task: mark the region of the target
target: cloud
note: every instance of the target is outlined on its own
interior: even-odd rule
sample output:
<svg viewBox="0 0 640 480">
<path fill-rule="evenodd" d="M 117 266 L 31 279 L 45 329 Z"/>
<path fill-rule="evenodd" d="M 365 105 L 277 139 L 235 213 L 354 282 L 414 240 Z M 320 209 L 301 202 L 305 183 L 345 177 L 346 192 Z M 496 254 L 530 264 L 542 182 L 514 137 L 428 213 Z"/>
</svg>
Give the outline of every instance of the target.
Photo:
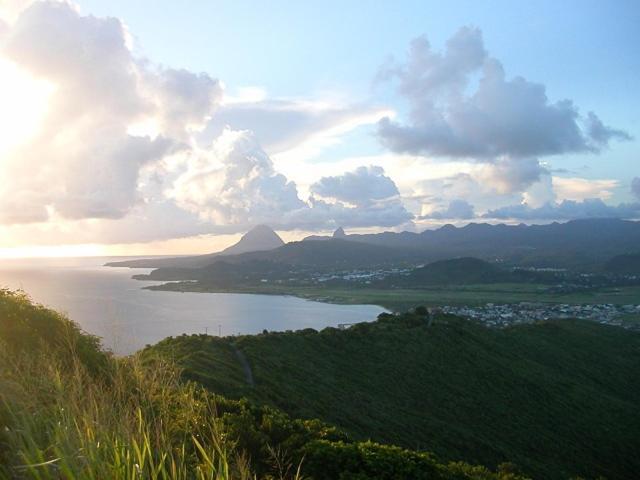
<svg viewBox="0 0 640 480">
<path fill-rule="evenodd" d="M 95 218 L 121 218 L 141 200 L 137 187 L 140 168 L 182 148 L 176 140 L 161 134 L 156 136 L 131 135 L 128 127 L 147 116 L 158 114 L 166 107 L 167 101 L 158 106 L 162 91 L 144 83 L 147 73 L 131 53 L 126 29 L 117 19 L 82 16 L 67 2 L 38 2 L 25 9 L 12 25 L 3 43 L 1 53 L 34 77 L 46 80 L 52 87 L 47 112 L 37 133 L 26 143 L 4 156 L 0 165 L 0 176 L 13 179 L 0 187 L 2 197 L 21 201 L 20 207 L 10 216 L 5 205 L 1 214 L 5 221 L 20 222 L 42 221 L 53 214 L 70 219 Z"/>
<path fill-rule="evenodd" d="M 408 118 L 405 123 L 385 118 L 378 123 L 378 136 L 383 145 L 393 152 L 459 159 L 470 159 L 485 165 L 477 176 L 481 181 L 489 184 L 500 193 L 524 192 L 549 172 L 538 160 L 543 156 L 585 152 L 597 153 L 613 140 L 630 140 L 631 136 L 623 131 L 607 126 L 591 111 L 583 118 L 571 100 L 549 101 L 544 85 L 532 82 L 522 77 L 507 78 L 501 63 L 487 52 L 479 29 L 464 27 L 449 39 L 442 53 L 434 51 L 425 36 L 413 40 L 405 63 L 388 66 L 382 73 L 385 78 L 398 80 L 398 92 L 407 99 L 410 107 Z"/>
<path fill-rule="evenodd" d="M 525 204 L 513 205 L 488 211 L 483 217 L 495 219 L 534 220 L 567 220 L 583 218 L 613 218 L 636 219 L 640 218 L 640 203 L 622 203 L 616 206 L 607 205 L 598 197 L 581 201 L 565 200 L 559 203 L 548 203 L 538 208 L 533 208 Z"/>
<path fill-rule="evenodd" d="M 362 167 L 340 176 L 322 178 L 310 188 L 314 194 L 307 203 L 300 199 L 295 184 L 276 171 L 271 160 L 250 132 L 225 130 L 219 139 L 214 142 L 212 149 L 190 158 L 183 173 L 178 176 L 168 194 L 181 208 L 197 214 L 226 232 L 241 231 L 258 223 L 266 223 L 283 230 L 299 228 L 316 229 L 330 228 L 339 225 L 354 227 L 395 226 L 410 220 L 413 216 L 402 206 L 396 186 L 380 167 Z"/>
<path fill-rule="evenodd" d="M 349 197 L 350 202 L 311 197 L 308 202 L 300 199 L 295 184 L 276 171 L 270 159 L 250 132 L 225 130 L 209 149 L 203 150 L 194 149 L 167 157 L 160 168 L 143 169 L 139 179 L 145 197 L 143 202 L 137 203 L 124 218 L 116 220 L 105 218 L 71 220 L 54 212 L 50 223 L 38 223 L 32 227 L 16 225 L 11 233 L 14 238 L 28 239 L 35 232 L 45 232 L 48 239 L 62 243 L 111 243 L 142 242 L 198 235 L 242 232 L 258 223 L 268 223 L 279 230 L 307 229 L 325 229 L 343 225 L 347 227 L 396 226 L 410 221 L 413 216 L 403 206 L 398 197 L 395 185 L 379 167 L 369 167 L 346 173 L 345 178 L 357 177 L 364 181 L 377 181 L 382 188 L 360 191 L 358 198 Z M 341 185 L 350 180 L 340 178 L 337 183 Z M 0 223 L 7 223 L 8 218 L 0 218 Z M 24 212 L 36 216 L 38 212 Z M 336 195 L 343 197 L 337 190 Z"/>
<path fill-rule="evenodd" d="M 475 218 L 475 212 L 473 206 L 465 200 L 457 199 L 451 201 L 446 209 L 434 211 L 426 215 L 419 217 L 422 219 L 434 219 L 438 220 L 453 219 L 470 219 Z"/>
<path fill-rule="evenodd" d="M 32 3 L 34 3 L 34 0 L 3 0 L 0 3 L 0 20 L 4 19 L 9 23 L 15 20 L 16 17 L 26 8 Z"/>
<path fill-rule="evenodd" d="M 391 178 L 385 175 L 384 168 L 377 166 L 361 166 L 350 172 L 346 172 L 342 175 L 325 177 L 310 186 L 312 196 L 310 202 L 315 215 L 322 214 L 331 219 L 331 225 L 356 227 L 373 226 L 395 226 L 409 221 L 414 217 L 402 204 L 397 186 Z"/>
<path fill-rule="evenodd" d="M 478 30 L 463 29 L 448 42 L 445 53 L 433 52 L 425 38 L 414 41 L 408 64 L 389 68 L 385 75 L 398 79 L 400 92 L 409 100 L 411 109 L 407 123 L 394 122 L 392 111 L 361 103 L 291 99 L 267 99 L 264 93 L 252 88 L 236 99 L 224 93 L 222 83 L 211 75 L 164 67 L 133 54 L 132 37 L 119 19 L 83 16 L 72 3 L 65 1 L 14 1 L 7 22 L 0 21 L 0 69 L 9 64 L 45 92 L 33 102 L 45 105 L 33 132 L 3 146 L 0 164 L 0 182 L 0 224 L 26 242 L 35 235 L 63 242 L 138 242 L 212 233 L 240 232 L 257 223 L 269 223 L 280 229 L 395 226 L 404 225 L 415 217 L 405 206 L 433 217 L 471 218 L 477 210 L 522 201 L 522 193 L 533 208 L 555 199 L 534 192 L 534 186 L 550 178 L 546 167 L 537 157 L 553 153 L 601 150 L 612 140 L 629 140 L 627 133 L 604 125 L 593 113 L 583 119 L 570 101 L 549 103 L 543 87 L 520 78 L 507 79 L 499 63 L 487 55 Z M 388 163 L 365 159 L 310 165 L 305 160 L 349 132 L 363 125 L 379 123 L 379 136 L 392 150 L 416 153 L 417 157 L 388 154 Z M 552 180 L 559 198 L 607 197 L 614 185 L 579 179 Z M 432 169 L 430 176 L 459 174 L 418 184 L 415 170 L 428 164 L 425 154 L 459 159 Z M 10 98 L 23 81 L 3 83 Z M 302 182 L 303 196 L 292 178 Z"/>
<path fill-rule="evenodd" d="M 361 166 L 354 171 L 338 176 L 324 177 L 310 187 L 311 193 L 326 198 L 330 198 L 360 206 L 365 206 L 378 201 L 382 201 L 398 197 L 399 191 L 392 179 L 385 175 L 383 167 L 375 166 Z"/>
<path fill-rule="evenodd" d="M 609 199 L 613 194 L 612 190 L 618 187 L 619 181 L 611 179 L 588 179 L 577 177 L 553 177 L 553 188 L 558 198 L 569 200 L 580 201 L 592 198 Z"/>
<path fill-rule="evenodd" d="M 546 174 L 541 176 L 540 180 L 529 187 L 522 195 L 522 202 L 533 208 L 538 208 L 548 203 L 554 203 L 557 198 L 553 183 L 554 179 L 551 174 Z"/>
<path fill-rule="evenodd" d="M 222 101 L 223 91 L 219 81 L 212 78 L 206 73 L 195 74 L 183 69 L 162 69 L 147 75 L 146 79 L 156 97 L 155 99 L 158 106 L 159 122 L 161 131 L 173 138 L 184 140 L 188 139 L 190 130 L 199 131 L 205 128 L 206 123 Z"/>
<path fill-rule="evenodd" d="M 353 207 L 340 202 L 328 202 L 318 198 L 311 197 L 309 201 L 310 208 L 293 212 L 284 216 L 285 225 L 289 225 L 289 229 L 296 225 L 299 229 L 316 230 L 334 229 L 341 226 L 346 228 L 373 227 L 395 227 L 401 225 L 408 229 L 414 216 L 408 212 L 399 200 L 381 203 L 372 203 L 365 207 Z"/>
<path fill-rule="evenodd" d="M 640 177 L 634 177 L 631 184 L 631 192 L 639 201 L 640 199 Z"/>
<path fill-rule="evenodd" d="M 281 216 L 293 210 L 304 208 L 305 204 L 299 199 L 295 184 L 275 171 L 272 161 L 262 149 L 250 132 L 225 130 L 215 142 L 210 150 L 194 153 L 188 157 L 185 171 L 175 181 L 168 195 L 183 209 L 193 212 L 217 225 L 229 224 L 233 225 L 250 226 L 259 223 L 273 223 L 279 221 Z"/>
<path fill-rule="evenodd" d="M 444 54 L 433 52 L 427 39 L 422 37 L 412 41 L 407 63 L 388 70 L 388 76 L 399 80 L 399 92 L 407 98 L 411 107 L 409 124 L 401 124 L 386 118 L 379 123 L 378 135 L 383 144 L 393 151 L 447 157 L 470 157 L 487 161 L 499 156 L 522 158 L 578 152 L 594 152 L 607 145 L 610 139 L 626 140 L 631 137 L 624 132 L 607 127 L 591 112 L 586 119 L 587 128 L 581 128 L 582 119 L 577 108 L 569 99 L 551 103 L 547 97 L 544 85 L 531 82 L 521 77 L 507 79 L 502 65 L 486 52 L 480 30 L 466 27 L 459 30 L 447 43 Z M 475 74 L 480 76 L 476 88 L 470 92 Z"/>
<path fill-rule="evenodd" d="M 480 170 L 477 176 L 479 181 L 489 183 L 498 193 L 505 194 L 523 191 L 540 180 L 541 176 L 550 173 L 540 163 L 536 158 L 530 158 L 514 159 L 510 157 L 501 157 L 494 162 L 485 164 Z"/>
<path fill-rule="evenodd" d="M 332 133 L 337 130 L 341 133 L 364 124 L 374 124 L 385 115 L 389 115 L 389 110 L 361 105 L 339 106 L 327 102 L 317 101 L 306 101 L 291 99 L 261 99 L 257 101 L 239 101 L 224 104 L 211 119 L 200 139 L 206 142 L 216 137 L 226 128 L 237 130 L 251 130 L 264 148 L 271 156 L 297 147 L 315 137 Z"/>
<path fill-rule="evenodd" d="M 9 30 L 9 25 L 0 18 L 0 41 L 2 41 L 4 36 L 8 34 Z"/>
<path fill-rule="evenodd" d="M 109 242 L 140 241 L 199 234 L 239 232 L 257 223 L 270 223 L 286 230 L 301 227 L 324 228 L 338 224 L 348 226 L 394 226 L 413 218 L 400 201 L 396 185 L 380 168 L 372 167 L 345 174 L 344 178 L 323 178 L 317 184 L 315 196 L 303 202 L 294 183 L 275 169 L 273 162 L 255 138 L 262 137 L 272 151 L 292 151 L 305 144 L 322 141 L 363 124 L 374 123 L 390 111 L 363 106 L 338 107 L 330 103 L 250 98 L 225 100 L 221 82 L 207 74 L 162 67 L 132 54 L 132 39 L 119 19 L 82 16 L 70 2 L 46 1 L 32 4 L 5 26 L 0 54 L 32 77 L 51 86 L 47 109 L 38 130 L 23 144 L 14 148 L 0 160 L 0 176 L 14 180 L 0 184 L 0 193 L 5 200 L 0 207 L 0 222 L 25 239 L 30 231 L 46 231 L 51 239 Z M 361 182 L 352 199 L 344 189 L 353 180 Z M 331 182 L 342 184 L 343 191 L 328 199 Z"/>
<path fill-rule="evenodd" d="M 603 124 L 601 120 L 593 112 L 589 112 L 585 122 L 586 126 L 586 132 L 589 138 L 598 146 L 607 147 L 610 140 L 615 139 L 622 141 L 629 141 L 633 139 L 633 137 L 623 130 L 611 128 Z"/>
</svg>

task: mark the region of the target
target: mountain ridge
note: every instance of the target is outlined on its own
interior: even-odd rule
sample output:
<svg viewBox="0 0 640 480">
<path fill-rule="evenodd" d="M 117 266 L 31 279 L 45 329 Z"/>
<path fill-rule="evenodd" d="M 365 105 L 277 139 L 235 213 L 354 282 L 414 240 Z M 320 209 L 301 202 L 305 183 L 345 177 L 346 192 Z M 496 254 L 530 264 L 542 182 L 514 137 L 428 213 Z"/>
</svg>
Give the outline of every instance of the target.
<svg viewBox="0 0 640 480">
<path fill-rule="evenodd" d="M 279 250 L 291 244 L 308 244 L 319 252 L 323 251 L 321 244 L 338 241 L 384 247 L 387 252 L 404 250 L 405 254 L 395 253 L 395 257 L 412 257 L 417 261 L 436 261 L 464 256 L 503 262 L 521 266 L 573 268 L 595 270 L 612 257 L 630 252 L 635 252 L 640 244 L 640 222 L 615 219 L 584 219 L 560 223 L 556 222 L 542 225 L 518 225 L 471 223 L 461 227 L 446 225 L 434 230 L 426 230 L 420 233 L 408 232 L 386 232 L 371 234 L 347 234 L 339 229 L 331 236 L 311 236 L 297 242 L 290 242 L 272 250 L 260 250 L 258 258 L 270 257 L 263 252 L 274 252 L 273 261 L 278 261 Z M 163 267 L 195 268 L 204 267 L 218 260 L 221 253 L 165 259 L 155 259 L 113 262 L 106 265 L 113 266 L 158 268 Z M 252 260 L 255 252 L 245 252 L 227 256 L 245 255 L 245 260 Z M 381 264 L 383 259 L 371 257 L 371 264 Z"/>
</svg>

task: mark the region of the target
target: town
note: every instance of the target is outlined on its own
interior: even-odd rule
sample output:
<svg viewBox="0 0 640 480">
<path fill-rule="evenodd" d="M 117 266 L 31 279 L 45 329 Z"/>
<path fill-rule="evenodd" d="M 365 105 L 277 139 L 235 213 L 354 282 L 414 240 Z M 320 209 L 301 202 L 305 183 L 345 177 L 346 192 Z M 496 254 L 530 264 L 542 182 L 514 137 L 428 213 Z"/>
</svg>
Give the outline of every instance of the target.
<svg viewBox="0 0 640 480">
<path fill-rule="evenodd" d="M 513 304 L 500 304 L 488 303 L 483 306 L 441 306 L 441 312 L 468 318 L 479 322 L 489 327 L 501 328 L 518 324 L 532 323 L 540 321 L 566 319 L 583 319 L 605 324 L 618 326 L 631 330 L 640 331 L 640 305 L 588 304 L 549 304 L 533 302 L 522 302 Z"/>
</svg>

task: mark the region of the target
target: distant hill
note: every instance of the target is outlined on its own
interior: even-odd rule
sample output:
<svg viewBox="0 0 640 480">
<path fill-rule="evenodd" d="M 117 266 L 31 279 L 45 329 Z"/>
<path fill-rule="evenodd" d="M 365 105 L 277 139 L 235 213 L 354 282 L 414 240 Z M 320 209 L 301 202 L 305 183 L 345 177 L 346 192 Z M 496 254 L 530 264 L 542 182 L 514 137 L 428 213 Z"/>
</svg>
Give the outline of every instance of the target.
<svg viewBox="0 0 640 480">
<path fill-rule="evenodd" d="M 342 227 L 337 228 L 331 236 L 313 235 L 305 237 L 302 241 L 319 241 L 328 240 L 332 238 L 337 239 L 348 239 L 348 236 Z"/>
<path fill-rule="evenodd" d="M 409 274 L 405 278 L 407 282 L 413 285 L 450 285 L 495 283 L 508 282 L 513 280 L 511 273 L 485 261 L 471 257 L 459 258 L 437 261 L 416 269 Z"/>
<path fill-rule="evenodd" d="M 105 266 L 116 267 L 145 268 L 196 268 L 208 265 L 214 261 L 218 256 L 234 255 L 256 251 L 266 251 L 274 249 L 284 245 L 284 241 L 269 227 L 265 225 L 258 225 L 243 235 L 237 243 L 219 252 L 203 255 L 166 258 L 167 257 L 134 260 L 113 262 L 106 263 Z"/>
<path fill-rule="evenodd" d="M 197 280 L 220 285 L 220 280 L 229 285 L 229 279 L 249 277 L 255 279 L 266 273 L 286 275 L 289 271 L 317 271 L 381 267 L 387 265 L 405 264 L 410 265 L 424 261 L 429 255 L 413 249 L 393 248 L 332 238 L 325 241 L 317 242 L 309 241 L 291 242 L 273 250 L 258 252 L 251 252 L 235 255 L 218 256 L 199 268 L 166 267 L 155 270 L 148 275 L 137 275 L 137 279 L 164 280 Z"/>
<path fill-rule="evenodd" d="M 301 255 L 305 257 L 304 264 L 329 267 L 339 255 L 339 251 L 329 257 L 329 265 L 321 262 L 328 252 L 321 244 L 342 241 L 344 250 L 346 243 L 355 243 L 364 249 L 363 244 L 386 248 L 388 253 L 388 260 L 393 261 L 399 258 L 430 262 L 459 257 L 474 257 L 490 261 L 499 260 L 507 264 L 523 266 L 567 268 L 588 271 L 600 270 L 602 264 L 611 257 L 635 250 L 640 243 L 640 222 L 611 219 L 586 219 L 543 225 L 496 225 L 472 223 L 460 228 L 448 224 L 436 230 L 426 230 L 421 233 L 403 232 L 399 233 L 387 232 L 376 234 L 347 234 L 340 228 L 331 236 L 309 236 L 302 242 L 292 242 L 310 245 L 309 249 L 298 246 L 283 250 L 272 248 L 278 244 L 275 233 L 266 227 L 259 227 L 259 242 L 241 240 L 238 245 L 223 252 L 201 256 L 113 262 L 110 266 L 146 267 L 199 268 L 211 264 L 222 254 L 226 255 L 248 253 L 245 244 L 269 254 L 257 256 L 262 260 L 291 263 L 301 263 L 303 259 L 293 260 L 292 256 Z M 372 251 L 369 266 L 381 264 L 382 251 Z M 367 262 L 358 261 L 350 262 L 360 266 L 366 266 Z M 361 256 L 355 249 L 353 253 L 361 260 Z"/>
<path fill-rule="evenodd" d="M 471 223 L 459 228 L 449 224 L 434 230 L 426 230 L 421 233 L 403 232 L 399 233 L 387 232 L 376 234 L 354 234 L 345 236 L 346 240 L 361 242 L 396 248 L 410 248 L 428 252 L 433 260 L 465 256 L 471 256 L 486 259 L 500 259 L 516 265 L 596 269 L 600 263 L 613 256 L 635 250 L 640 243 L 640 222 L 629 221 L 617 219 L 582 219 L 561 223 L 554 223 L 543 225 L 498 225 Z"/>
<path fill-rule="evenodd" d="M 445 459 L 459 459 L 493 466 L 508 460 L 519 466 L 524 473 L 540 479 L 594 478 L 633 479 L 640 470 L 637 442 L 640 437 L 640 417 L 636 409 L 640 398 L 640 334 L 587 321 L 556 321 L 492 330 L 451 316 L 431 317 L 415 313 L 398 316 L 383 313 L 375 323 L 360 323 L 344 331 L 332 328 L 219 339 L 200 335 L 167 339 L 144 351 L 144 355 L 174 358 L 183 369 L 185 377 L 231 398 L 245 397 L 254 402 L 274 405 L 299 418 L 319 418 L 344 428 L 357 438 L 392 443 L 433 452 Z M 237 357 L 239 350 L 251 370 L 254 386 L 248 385 Z"/>
<path fill-rule="evenodd" d="M 604 271 L 607 273 L 622 275 L 640 275 L 640 254 L 624 254 L 613 257 L 604 264 Z"/>
<path fill-rule="evenodd" d="M 414 261 L 425 257 L 424 253 L 414 249 L 396 248 L 349 241 L 342 239 L 332 238 L 322 242 L 290 242 L 277 249 L 267 252 L 252 252 L 230 257 L 224 260 L 237 263 L 253 260 L 266 260 L 291 265 L 315 267 L 348 268 L 381 265 L 405 261 Z"/>
</svg>

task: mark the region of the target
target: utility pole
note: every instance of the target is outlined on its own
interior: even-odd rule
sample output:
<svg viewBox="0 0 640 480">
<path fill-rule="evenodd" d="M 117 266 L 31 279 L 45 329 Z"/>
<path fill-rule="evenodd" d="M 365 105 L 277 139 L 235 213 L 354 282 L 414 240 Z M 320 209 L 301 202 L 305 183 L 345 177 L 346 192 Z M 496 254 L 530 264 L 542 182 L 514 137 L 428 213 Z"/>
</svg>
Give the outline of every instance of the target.
<svg viewBox="0 0 640 480">
<path fill-rule="evenodd" d="M 221 337 L 221 324 L 219 324 L 218 327 L 218 336 Z"/>
</svg>

